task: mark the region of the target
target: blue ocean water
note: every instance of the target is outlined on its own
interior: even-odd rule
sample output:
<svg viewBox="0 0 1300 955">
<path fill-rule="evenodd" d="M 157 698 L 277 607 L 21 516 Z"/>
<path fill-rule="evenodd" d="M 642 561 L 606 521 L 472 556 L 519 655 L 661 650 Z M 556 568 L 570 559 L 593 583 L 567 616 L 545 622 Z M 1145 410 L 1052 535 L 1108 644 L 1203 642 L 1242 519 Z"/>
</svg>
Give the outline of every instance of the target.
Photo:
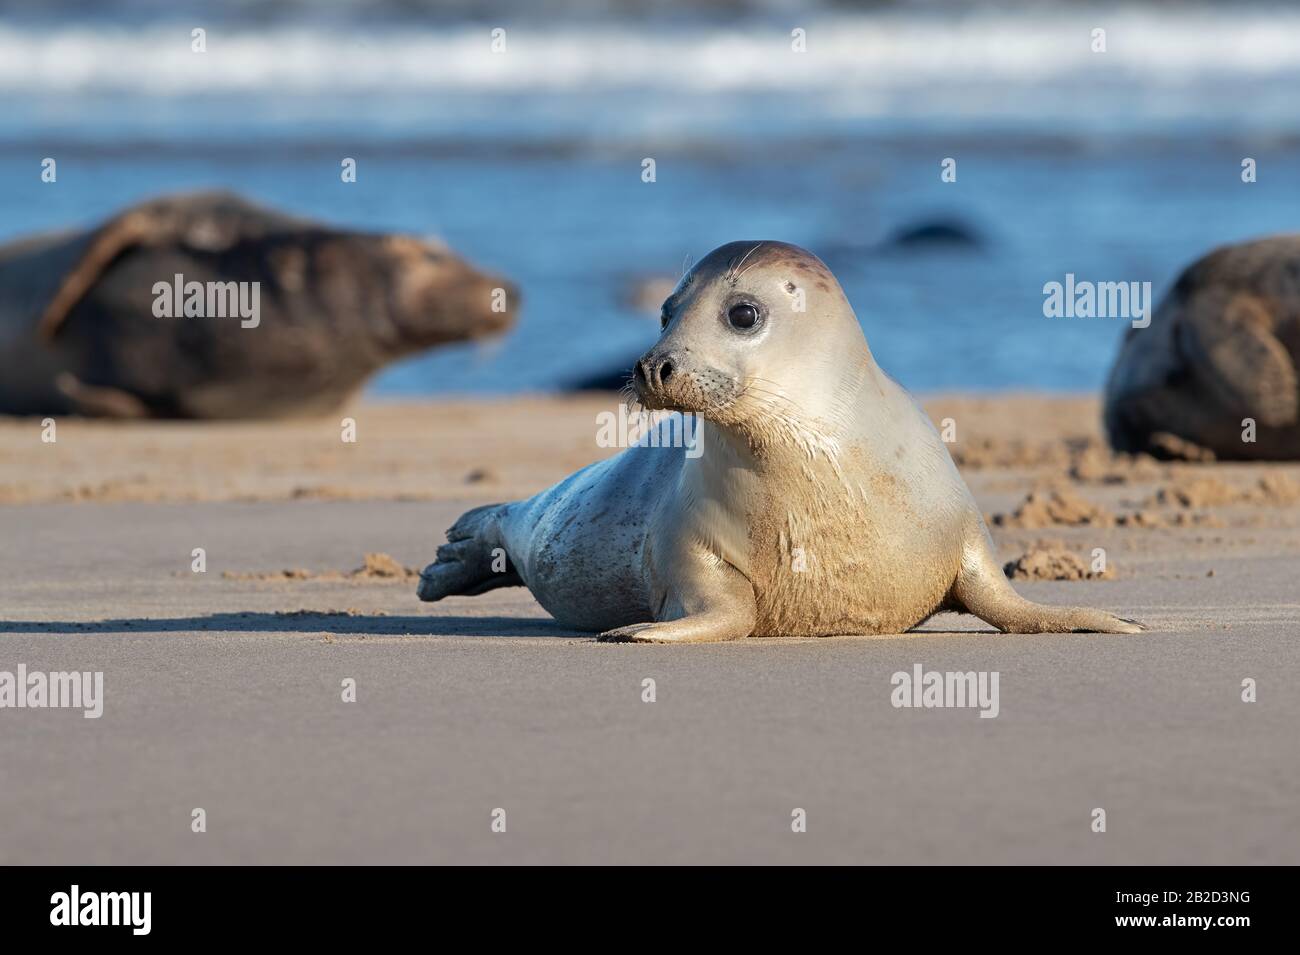
<svg viewBox="0 0 1300 955">
<path fill-rule="evenodd" d="M 217 21 L 208 29 L 206 54 L 191 52 L 191 22 L 151 9 L 146 19 L 23 20 L 0 24 L 0 237 L 94 221 L 131 202 L 168 190 L 221 186 L 294 211 L 350 226 L 438 234 L 470 259 L 515 279 L 525 296 L 517 328 L 499 341 L 418 356 L 381 372 L 370 389 L 380 395 L 547 390 L 624 364 L 655 339 L 656 321 L 628 301 L 628 287 L 645 276 L 677 276 L 686 262 L 731 239 L 768 238 L 800 243 L 821 255 L 839 276 L 881 365 L 912 390 L 1090 390 L 1100 387 L 1125 326 L 1120 320 L 1044 318 L 1043 285 L 1069 274 L 1096 281 L 1151 281 L 1158 296 L 1188 262 L 1218 244 L 1296 228 L 1300 206 L 1300 116 L 1293 106 L 1300 70 L 1300 13 L 1264 8 L 1175 10 L 1156 7 L 1057 8 L 942 16 L 923 10 L 803 15 L 807 52 L 791 51 L 791 19 L 767 11 L 744 20 L 516 22 L 506 17 L 507 50 L 490 52 L 491 22 Z M 935 220 L 962 223 L 982 238 L 976 247 L 892 245 L 895 231 Z M 1088 48 L 1091 24 L 1107 23 L 1109 48 L 1103 55 Z M 343 156 L 358 159 L 358 182 L 342 184 L 338 165 Z M 40 182 L 40 159 L 58 158 L 58 183 Z M 941 182 L 940 161 L 957 159 L 957 182 Z M 1243 157 L 1257 161 L 1258 181 L 1241 182 Z M 656 160 L 656 182 L 641 181 L 646 157 Z"/>
</svg>

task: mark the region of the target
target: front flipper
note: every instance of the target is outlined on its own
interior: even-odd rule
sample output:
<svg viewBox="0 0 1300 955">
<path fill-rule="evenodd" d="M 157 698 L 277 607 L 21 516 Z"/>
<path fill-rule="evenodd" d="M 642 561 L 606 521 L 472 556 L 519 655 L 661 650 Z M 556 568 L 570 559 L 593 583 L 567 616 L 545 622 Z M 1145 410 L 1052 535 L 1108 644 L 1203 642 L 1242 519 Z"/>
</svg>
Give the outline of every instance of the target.
<svg viewBox="0 0 1300 955">
<path fill-rule="evenodd" d="M 150 409 L 140 398 L 124 390 L 106 386 L 87 385 L 70 373 L 64 371 L 55 378 L 55 386 L 69 401 L 76 413 L 90 417 L 101 417 L 127 419 L 149 418 Z"/>
<path fill-rule="evenodd" d="M 1184 357 L 1195 372 L 1197 385 L 1216 396 L 1222 406 L 1236 416 L 1249 415 L 1268 427 L 1284 427 L 1296 423 L 1300 410 L 1295 361 L 1274 332 L 1274 305 L 1248 293 L 1203 291 L 1188 307 L 1185 316 L 1186 331 L 1176 339 Z"/>
<path fill-rule="evenodd" d="M 674 562 L 671 569 L 671 580 L 659 614 L 663 619 L 653 622 L 632 624 L 604 632 L 598 638 L 605 642 L 684 643 L 718 642 L 742 639 L 753 633 L 756 620 L 756 605 L 752 585 L 737 569 L 710 552 L 698 549 Z"/>
<path fill-rule="evenodd" d="M 721 642 L 742 639 L 752 632 L 754 622 L 752 614 L 748 617 L 723 614 L 705 613 L 666 622 L 633 624 L 604 632 L 597 638 L 602 642 L 677 643 Z"/>
</svg>

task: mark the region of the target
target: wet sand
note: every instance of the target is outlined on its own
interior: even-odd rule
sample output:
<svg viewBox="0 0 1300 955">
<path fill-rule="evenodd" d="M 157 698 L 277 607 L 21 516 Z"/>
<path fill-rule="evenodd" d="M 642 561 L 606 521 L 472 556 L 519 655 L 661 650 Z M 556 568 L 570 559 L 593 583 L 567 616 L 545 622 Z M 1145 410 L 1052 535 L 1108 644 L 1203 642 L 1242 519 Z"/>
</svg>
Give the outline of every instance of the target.
<svg viewBox="0 0 1300 955">
<path fill-rule="evenodd" d="M 1039 544 L 1090 566 L 1096 547 L 1107 553 L 1105 577 L 1015 582 L 1034 600 L 1091 604 L 1142 619 L 1152 631 L 1136 636 L 998 634 L 973 617 L 941 615 L 910 635 L 678 647 L 607 645 L 555 625 L 522 588 L 422 605 L 403 570 L 427 563 L 450 522 L 466 507 L 529 493 L 608 451 L 595 446 L 595 415 L 611 397 L 354 406 L 358 442 L 340 442 L 340 421 L 245 424 L 59 422 L 55 444 L 41 443 L 39 420 L 0 421 L 0 670 L 103 670 L 105 715 L 93 721 L 72 710 L 0 709 L 0 819 L 0 862 L 518 862 L 1293 863 L 1300 859 L 1300 794 L 1294 733 L 1300 722 L 1300 501 L 1289 497 L 1297 465 L 1172 465 L 1112 458 L 1100 445 L 1093 399 L 934 397 L 926 408 L 957 426 L 954 454 L 992 525 L 1001 558 L 1011 562 Z M 890 676 L 913 668 L 1000 672 L 1000 715 L 982 720 L 975 709 L 894 709 Z M 792 809 L 807 810 L 807 833 L 790 832 Z M 207 833 L 190 832 L 193 808 L 207 810 Z M 1258 681 L 1258 703 L 1241 702 L 1245 678 Z M 1107 832 L 1090 831 L 1095 807 L 1107 810 Z M 507 832 L 491 832 L 493 809 L 507 810 Z M 206 550 L 206 573 L 191 572 L 193 548 Z M 357 703 L 340 700 L 343 680 L 356 680 Z M 656 703 L 641 702 L 643 679 L 656 680 Z"/>
</svg>

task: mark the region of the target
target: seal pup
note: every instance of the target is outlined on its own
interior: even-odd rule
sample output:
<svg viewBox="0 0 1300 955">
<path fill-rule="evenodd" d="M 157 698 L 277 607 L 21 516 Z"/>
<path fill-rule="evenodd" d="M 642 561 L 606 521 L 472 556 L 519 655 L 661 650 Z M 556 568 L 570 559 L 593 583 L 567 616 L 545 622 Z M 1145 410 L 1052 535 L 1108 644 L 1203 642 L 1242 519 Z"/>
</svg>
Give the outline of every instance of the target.
<svg viewBox="0 0 1300 955">
<path fill-rule="evenodd" d="M 645 407 L 700 416 L 699 446 L 684 453 L 664 432 L 683 419 L 665 420 L 655 437 L 584 469 L 530 499 L 476 508 L 458 519 L 417 585 L 424 601 L 523 583 L 557 620 L 576 629 L 602 631 L 602 639 L 659 642 L 721 641 L 747 637 L 896 633 L 906 631 L 942 609 L 964 610 L 1010 632 L 1081 631 L 1136 632 L 1141 626 L 1103 611 L 1040 605 L 1017 595 L 998 565 L 980 513 L 933 424 L 905 390 L 877 368 L 857 319 L 833 275 L 816 256 L 790 244 L 766 241 L 729 243 L 711 253 L 688 273 L 662 307 L 662 336 L 634 368 L 634 389 Z"/>
<path fill-rule="evenodd" d="M 228 193 L 175 194 L 133 207 L 88 230 L 26 239 L 0 247 L 0 414 L 80 414 L 127 417 L 261 418 L 326 412 L 338 406 L 384 364 L 429 347 L 499 333 L 510 326 L 517 297 L 510 283 L 476 270 L 441 244 L 408 236 L 343 230 L 267 209 Z M 173 287 L 205 289 L 204 302 L 226 313 L 231 293 L 259 304 L 256 316 L 194 314 L 172 307 Z M 504 289 L 503 308 L 494 309 L 494 289 Z"/>
<path fill-rule="evenodd" d="M 1105 396 L 1105 426 L 1115 450 L 1166 457 L 1216 458 L 1290 460 L 1300 458 L 1300 235 L 1286 235 L 1218 248 L 1186 268 L 1156 310 L 1149 327 L 1129 329 L 1108 379 Z M 1247 418 L 1255 422 L 1253 441 L 1243 440 Z"/>
</svg>

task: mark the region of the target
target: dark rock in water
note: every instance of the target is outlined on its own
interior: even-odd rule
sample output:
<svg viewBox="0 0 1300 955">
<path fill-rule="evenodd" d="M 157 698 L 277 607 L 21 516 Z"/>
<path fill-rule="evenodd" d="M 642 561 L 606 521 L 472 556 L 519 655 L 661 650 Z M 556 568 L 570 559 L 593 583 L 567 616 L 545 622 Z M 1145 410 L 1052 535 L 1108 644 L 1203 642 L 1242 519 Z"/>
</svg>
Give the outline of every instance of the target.
<svg viewBox="0 0 1300 955">
<path fill-rule="evenodd" d="M 1118 451 L 1187 460 L 1300 460 L 1300 236 L 1280 236 L 1219 248 L 1190 265 L 1152 313 L 1146 327 L 1129 327 L 1106 385 L 1104 419 L 1110 443 Z"/>
<path fill-rule="evenodd" d="M 975 229 L 960 221 L 947 219 L 921 220 L 899 228 L 888 236 L 882 244 L 882 248 L 900 250 L 915 250 L 931 248 L 958 249 L 980 249 L 986 245 L 985 239 Z"/>
<path fill-rule="evenodd" d="M 633 367 L 641 356 L 637 355 L 629 358 L 622 367 L 607 370 L 578 378 L 564 385 L 562 391 L 619 391 L 631 380 Z"/>
<path fill-rule="evenodd" d="M 266 418 L 332 411 L 386 363 L 431 347 L 498 334 L 511 326 L 519 297 L 510 282 L 478 271 L 442 245 L 408 236 L 342 230 L 260 207 L 227 192 L 174 195 L 132 207 L 96 227 L 64 234 L 35 237 L 0 246 L 0 414 L 93 414 L 125 417 Z"/>
</svg>

